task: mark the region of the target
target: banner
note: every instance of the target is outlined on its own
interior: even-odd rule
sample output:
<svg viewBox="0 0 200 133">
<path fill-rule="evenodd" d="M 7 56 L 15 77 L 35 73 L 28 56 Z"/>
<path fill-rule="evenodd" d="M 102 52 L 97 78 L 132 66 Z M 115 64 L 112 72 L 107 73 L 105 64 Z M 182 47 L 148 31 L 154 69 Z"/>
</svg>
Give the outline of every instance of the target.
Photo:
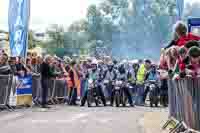
<svg viewBox="0 0 200 133">
<path fill-rule="evenodd" d="M 177 17 L 179 17 L 176 19 L 181 20 L 182 19 L 184 8 L 184 0 L 176 0 L 176 4 L 178 15 Z"/>
<path fill-rule="evenodd" d="M 28 44 L 28 32 L 30 12 L 30 0 L 10 0 L 9 7 L 8 19 L 9 29 L 9 37 L 11 53 L 11 56 L 15 57 L 18 56 L 22 57 L 26 57 L 26 55 Z"/>
<path fill-rule="evenodd" d="M 19 83 L 18 84 L 16 89 L 17 101 L 17 105 L 31 105 L 32 103 L 32 76 L 26 76 L 24 77 L 18 77 L 17 79 Z"/>
</svg>

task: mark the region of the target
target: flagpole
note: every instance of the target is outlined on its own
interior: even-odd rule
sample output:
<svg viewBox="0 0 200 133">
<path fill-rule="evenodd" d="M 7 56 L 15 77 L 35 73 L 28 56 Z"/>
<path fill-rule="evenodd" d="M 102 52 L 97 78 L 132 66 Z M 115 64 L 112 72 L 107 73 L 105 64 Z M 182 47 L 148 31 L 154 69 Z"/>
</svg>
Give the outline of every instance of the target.
<svg viewBox="0 0 200 133">
<path fill-rule="evenodd" d="M 27 54 L 29 46 L 29 40 L 28 42 L 29 38 L 29 31 L 30 17 L 30 12 L 31 8 L 30 10 L 31 6 L 30 3 L 31 5 L 30 1 L 32 0 L 27 0 L 28 2 L 27 1 L 28 6 L 27 4 L 28 10 L 28 12 L 29 16 L 28 14 L 29 18 L 27 22 L 27 39 L 26 37 L 27 41 L 26 39 L 26 45 L 25 58 L 25 64 L 26 66 Z"/>
<path fill-rule="evenodd" d="M 178 17 L 177 20 L 182 20 L 183 13 L 184 7 L 184 0 L 176 0 L 176 7 L 178 12 L 177 17 Z"/>
</svg>

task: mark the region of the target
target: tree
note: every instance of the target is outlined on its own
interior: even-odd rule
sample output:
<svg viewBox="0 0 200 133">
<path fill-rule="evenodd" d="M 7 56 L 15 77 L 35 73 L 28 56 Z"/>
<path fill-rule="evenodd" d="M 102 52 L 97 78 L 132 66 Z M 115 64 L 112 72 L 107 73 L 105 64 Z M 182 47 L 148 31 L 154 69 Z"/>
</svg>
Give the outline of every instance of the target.
<svg viewBox="0 0 200 133">
<path fill-rule="evenodd" d="M 64 29 L 63 27 L 56 24 L 52 25 L 51 26 L 48 30 L 47 28 L 47 33 L 50 39 L 49 45 L 50 44 L 52 45 L 49 47 L 59 48 L 64 48 Z"/>
<path fill-rule="evenodd" d="M 102 30 L 102 24 L 101 26 L 102 20 L 101 14 L 100 12 L 96 6 L 97 5 L 92 5 L 88 7 L 87 15 L 87 19 L 88 23 L 87 32 L 89 33 L 91 38 L 89 39 L 92 40 L 101 40 L 101 36 L 100 34 Z"/>
<path fill-rule="evenodd" d="M 186 4 L 184 16 L 185 20 L 186 19 L 189 17 L 200 17 L 199 10 L 200 12 L 200 3 L 198 2 L 194 2 L 196 3 L 190 4 L 191 3 Z"/>
<path fill-rule="evenodd" d="M 111 14 L 113 27 L 115 27 L 112 33 L 112 48 L 114 49 L 113 53 L 117 55 L 119 49 L 123 49 L 122 53 L 128 53 L 132 56 L 139 57 L 144 56 L 149 57 L 149 55 L 154 55 L 154 58 L 160 56 L 150 53 L 150 52 L 154 51 L 158 51 L 161 47 L 161 43 L 168 41 L 171 30 L 172 24 L 172 17 L 171 17 L 174 13 L 175 5 L 175 1 L 171 0 L 153 0 L 149 1 L 145 0 L 131 0 L 133 1 L 127 0 L 104 0 L 107 2 L 102 6 L 102 10 L 104 10 L 104 13 L 107 12 L 104 7 L 106 6 L 112 8 Z M 152 45 L 147 51 L 146 47 L 150 47 L 148 45 Z"/>
<path fill-rule="evenodd" d="M 88 30 L 87 29 L 88 24 L 87 20 L 83 19 L 76 21 L 69 26 L 68 31 L 71 32 L 80 32 Z"/>
<path fill-rule="evenodd" d="M 36 47 L 36 43 L 37 43 L 34 38 L 34 34 L 32 30 L 30 30 L 28 34 L 28 48 L 31 49 L 35 48 Z"/>
<path fill-rule="evenodd" d="M 158 58 L 159 56 L 159 52 L 153 52 L 156 51 L 160 51 L 161 44 L 167 42 L 169 39 L 173 23 L 172 19 L 175 14 L 176 16 L 175 5 L 175 1 L 173 0 L 111 0 L 104 0 L 98 5 L 90 5 L 87 10 L 87 18 L 76 21 L 70 25 L 66 33 L 61 26 L 55 25 L 50 28 L 47 33 L 51 39 L 47 47 L 52 49 L 59 48 L 73 48 L 78 49 L 84 53 L 84 51 L 88 51 L 91 53 L 99 47 L 105 48 L 110 51 L 112 51 L 113 56 L 122 56 L 126 57 L 128 56 L 138 58 L 143 58 L 147 57 Z M 100 44 L 97 42 L 103 42 Z"/>
</svg>

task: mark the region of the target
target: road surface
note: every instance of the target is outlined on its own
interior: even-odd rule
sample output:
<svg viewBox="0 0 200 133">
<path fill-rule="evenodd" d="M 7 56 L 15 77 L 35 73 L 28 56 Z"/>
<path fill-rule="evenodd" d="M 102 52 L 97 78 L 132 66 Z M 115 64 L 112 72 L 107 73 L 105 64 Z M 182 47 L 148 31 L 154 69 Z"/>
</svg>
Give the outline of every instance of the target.
<svg viewBox="0 0 200 133">
<path fill-rule="evenodd" d="M 148 107 L 125 108 L 105 107 L 92 108 L 82 107 L 71 107 L 63 105 L 53 106 L 50 110 L 41 110 L 40 108 L 24 109 L 26 110 L 21 109 L 14 112 L 0 112 L 0 129 L 1 133 L 65 133 L 69 132 L 76 133 L 151 133 L 150 129 L 145 129 L 149 122 L 144 123 L 148 120 L 153 118 L 158 119 L 162 119 L 162 118 L 156 118 L 156 114 L 162 111 L 164 115 L 167 115 L 167 109 L 157 108 L 159 109 L 152 109 Z M 148 113 L 154 113 L 155 117 L 151 115 L 151 118 L 145 118 Z M 151 119 L 150 124 L 155 123 Z M 156 129 L 153 133 L 156 133 Z M 159 128 L 158 126 L 154 128 Z"/>
</svg>

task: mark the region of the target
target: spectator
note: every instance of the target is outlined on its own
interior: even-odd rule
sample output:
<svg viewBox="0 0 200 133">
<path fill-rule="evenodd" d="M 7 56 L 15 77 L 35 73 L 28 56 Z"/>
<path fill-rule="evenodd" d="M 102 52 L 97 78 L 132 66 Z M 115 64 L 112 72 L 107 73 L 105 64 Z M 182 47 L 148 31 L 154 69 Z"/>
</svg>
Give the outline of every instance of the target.
<svg viewBox="0 0 200 133">
<path fill-rule="evenodd" d="M 31 58 L 32 56 L 31 52 L 27 52 L 27 58 Z"/>
<path fill-rule="evenodd" d="M 166 53 L 164 49 L 163 50 L 162 48 L 161 53 L 159 64 L 159 68 L 163 70 L 168 70 L 167 59 Z"/>
<path fill-rule="evenodd" d="M 33 58 L 32 58 L 31 62 L 33 71 L 33 73 L 40 73 L 40 68 L 38 62 L 37 57 Z"/>
<path fill-rule="evenodd" d="M 195 46 L 191 47 L 193 48 L 190 48 L 188 53 L 189 55 L 190 60 L 190 64 L 187 68 L 187 74 L 192 75 L 194 77 L 198 75 L 200 75 L 200 48 Z"/>
<path fill-rule="evenodd" d="M 10 65 L 12 74 L 17 75 L 16 61 L 16 57 L 10 57 L 9 64 Z"/>
<path fill-rule="evenodd" d="M 172 77 L 174 71 L 176 70 L 174 70 L 177 63 L 178 53 L 178 47 L 174 46 L 172 47 L 166 51 L 167 59 L 167 64 L 169 73 Z"/>
<path fill-rule="evenodd" d="M 53 62 L 52 62 L 53 60 L 51 56 L 47 55 L 44 60 L 44 61 L 41 65 L 41 77 L 42 93 L 42 108 L 49 108 L 47 105 L 47 101 L 45 100 L 47 100 L 48 84 L 49 79 L 54 76 L 52 72 L 51 71 L 51 67 Z"/>
<path fill-rule="evenodd" d="M 145 60 L 145 63 L 140 65 L 140 66 L 137 73 L 137 82 L 136 80 L 137 87 L 137 91 L 136 104 L 139 105 L 144 104 L 143 102 L 144 88 L 144 84 L 146 72 L 147 72 L 151 65 L 151 61 L 149 60 Z"/>
<path fill-rule="evenodd" d="M 185 45 L 188 41 L 193 41 L 191 40 L 198 41 L 200 40 L 200 37 L 192 34 L 193 33 L 187 33 L 187 26 L 182 22 L 180 21 L 176 23 L 175 27 L 175 31 L 178 37 L 177 43 L 176 41 L 177 46 L 181 46 L 180 47 Z"/>
<path fill-rule="evenodd" d="M 11 70 L 10 66 L 8 64 L 8 55 L 4 53 L 1 57 L 0 55 L 0 74 L 5 75 L 10 74 Z"/>
<path fill-rule="evenodd" d="M 76 105 L 77 95 L 77 91 L 76 84 L 77 80 L 76 82 L 77 76 L 77 72 L 75 70 L 75 66 L 76 62 L 74 61 L 72 61 L 70 65 L 71 66 L 67 68 L 68 70 L 69 75 L 72 85 L 71 89 L 70 87 L 69 96 L 70 99 L 69 104 L 72 105 Z"/>
<path fill-rule="evenodd" d="M 23 58 L 19 57 L 17 57 L 16 60 L 16 65 L 17 75 L 20 76 L 24 77 L 27 72 L 27 70 L 23 62 Z"/>
<path fill-rule="evenodd" d="M 175 31 L 174 33 L 172 41 L 168 44 L 169 45 L 165 47 L 164 50 L 165 50 L 172 47 L 172 46 L 176 46 L 176 43 L 178 39 L 178 36 Z"/>
<path fill-rule="evenodd" d="M 59 61 L 55 59 L 53 64 L 52 71 L 57 75 L 61 75 L 62 74 L 61 61 Z"/>
<path fill-rule="evenodd" d="M 71 78 L 73 77 L 71 73 L 70 75 L 70 66 L 68 65 L 65 66 L 66 73 L 67 79 L 66 77 L 67 82 L 67 86 L 69 90 L 73 88 L 73 83 Z"/>
<path fill-rule="evenodd" d="M 189 49 L 194 46 L 199 47 L 200 46 L 198 42 L 196 41 L 189 41 L 185 44 L 185 48 Z"/>
<path fill-rule="evenodd" d="M 33 70 L 32 62 L 31 58 L 27 58 L 26 63 L 27 72 L 29 73 L 33 72 L 34 68 Z"/>
<path fill-rule="evenodd" d="M 40 72 L 41 68 L 41 64 L 43 63 L 42 57 L 41 56 L 37 56 L 39 57 L 36 57 L 36 71 L 37 73 L 41 73 L 41 70 Z"/>
</svg>

